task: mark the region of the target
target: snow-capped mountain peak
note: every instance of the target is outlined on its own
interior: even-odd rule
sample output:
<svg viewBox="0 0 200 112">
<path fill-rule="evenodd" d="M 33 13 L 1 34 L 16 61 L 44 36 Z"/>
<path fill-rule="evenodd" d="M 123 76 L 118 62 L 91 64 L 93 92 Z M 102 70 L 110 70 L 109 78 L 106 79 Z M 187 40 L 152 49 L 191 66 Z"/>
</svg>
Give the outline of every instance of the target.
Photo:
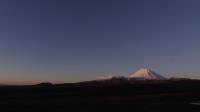
<svg viewBox="0 0 200 112">
<path fill-rule="evenodd" d="M 106 75 L 108 76 L 103 76 L 98 79 L 100 80 L 109 80 L 115 77 L 116 76 L 110 75 Z"/>
<path fill-rule="evenodd" d="M 129 76 L 128 78 L 130 79 L 145 80 L 165 80 L 166 78 L 155 72 L 149 69 L 145 68 L 142 68 L 140 69 L 134 73 Z"/>
</svg>

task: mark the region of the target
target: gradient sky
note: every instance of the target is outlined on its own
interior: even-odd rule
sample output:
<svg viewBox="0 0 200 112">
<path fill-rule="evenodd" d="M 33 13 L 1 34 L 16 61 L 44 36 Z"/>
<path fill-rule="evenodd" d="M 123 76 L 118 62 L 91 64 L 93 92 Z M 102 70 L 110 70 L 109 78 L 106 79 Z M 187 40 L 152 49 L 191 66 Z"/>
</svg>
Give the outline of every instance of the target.
<svg viewBox="0 0 200 112">
<path fill-rule="evenodd" d="M 195 78 L 200 78 L 200 0 L 0 0 L 0 83 L 18 84 L 29 83 L 35 83 L 45 81 L 49 81 L 57 83 L 64 82 L 74 82 L 94 79 L 108 74 L 127 75 L 142 67 L 147 67 L 167 77 L 174 76 L 185 76 Z"/>
</svg>

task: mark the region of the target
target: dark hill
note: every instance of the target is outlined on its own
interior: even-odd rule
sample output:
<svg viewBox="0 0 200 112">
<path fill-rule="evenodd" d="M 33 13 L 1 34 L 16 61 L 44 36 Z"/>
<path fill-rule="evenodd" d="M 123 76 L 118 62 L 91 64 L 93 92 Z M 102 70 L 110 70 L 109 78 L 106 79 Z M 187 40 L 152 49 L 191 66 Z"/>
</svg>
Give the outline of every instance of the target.
<svg viewBox="0 0 200 112">
<path fill-rule="evenodd" d="M 200 106 L 191 104 L 192 103 L 196 103 L 200 101 L 200 81 L 196 80 L 187 80 L 157 81 L 130 81 L 124 80 L 120 82 L 115 80 L 113 81 L 91 81 L 78 83 L 60 84 L 49 84 L 43 83 L 38 85 L 28 86 L 8 86 L 0 87 L 0 105 L 2 112 L 9 112 L 13 111 L 28 112 L 44 111 L 53 112 L 103 112 L 109 111 L 116 112 L 169 112 L 180 112 L 178 111 L 187 112 L 200 112 Z"/>
</svg>

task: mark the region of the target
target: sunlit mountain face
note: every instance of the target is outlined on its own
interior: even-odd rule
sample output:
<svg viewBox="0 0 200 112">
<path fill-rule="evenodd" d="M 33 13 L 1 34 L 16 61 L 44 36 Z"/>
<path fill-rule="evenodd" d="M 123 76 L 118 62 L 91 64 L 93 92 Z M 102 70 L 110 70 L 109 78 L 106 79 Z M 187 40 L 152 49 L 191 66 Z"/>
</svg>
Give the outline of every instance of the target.
<svg viewBox="0 0 200 112">
<path fill-rule="evenodd" d="M 168 79 L 155 72 L 147 68 L 142 68 L 140 69 L 139 69 L 135 72 L 130 74 L 128 77 L 122 76 L 109 75 L 100 77 L 99 80 L 106 80 L 119 79 L 124 78 L 122 79 L 133 80 L 166 80 Z"/>
<path fill-rule="evenodd" d="M 134 73 L 129 76 L 130 79 L 147 80 L 166 80 L 168 79 L 151 70 L 146 68 L 142 68 L 140 69 Z"/>
</svg>

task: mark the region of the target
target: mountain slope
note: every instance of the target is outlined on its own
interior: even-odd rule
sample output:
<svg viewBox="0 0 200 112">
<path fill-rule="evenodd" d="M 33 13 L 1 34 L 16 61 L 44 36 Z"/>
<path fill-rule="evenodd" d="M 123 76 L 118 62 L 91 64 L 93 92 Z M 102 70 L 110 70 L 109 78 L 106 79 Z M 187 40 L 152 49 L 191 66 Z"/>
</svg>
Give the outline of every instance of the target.
<svg viewBox="0 0 200 112">
<path fill-rule="evenodd" d="M 129 79 L 144 80 L 166 80 L 166 78 L 153 71 L 149 70 L 151 69 L 141 68 L 143 69 L 140 69 L 134 73 L 132 74 L 128 77 Z"/>
</svg>

